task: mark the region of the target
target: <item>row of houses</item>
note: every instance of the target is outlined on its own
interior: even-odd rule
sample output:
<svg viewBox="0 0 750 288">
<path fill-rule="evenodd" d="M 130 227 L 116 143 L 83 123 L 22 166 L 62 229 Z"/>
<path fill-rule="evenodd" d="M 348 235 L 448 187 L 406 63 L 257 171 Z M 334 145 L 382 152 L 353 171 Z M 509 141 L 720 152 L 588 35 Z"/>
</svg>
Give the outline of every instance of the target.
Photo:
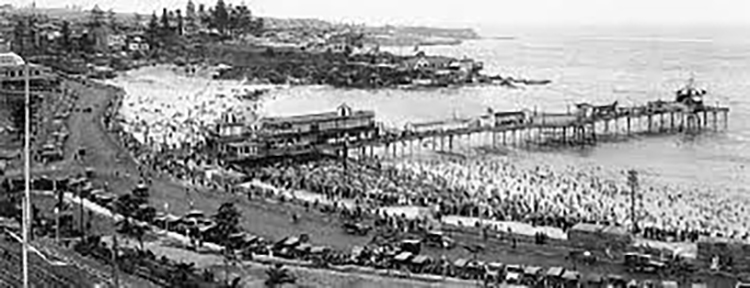
<svg viewBox="0 0 750 288">
<path fill-rule="evenodd" d="M 12 51 L 25 54 L 31 51 L 44 51 L 49 48 L 60 47 L 64 44 L 64 23 L 59 21 L 49 21 L 43 22 L 29 18 L 23 19 L 0 18 L 0 52 Z M 72 48 L 82 49 L 88 46 L 99 52 L 121 52 L 148 51 L 150 47 L 143 32 L 138 29 L 122 32 L 115 32 L 106 25 L 91 28 L 78 23 L 71 23 L 68 27 L 69 33 L 67 43 Z"/>
</svg>

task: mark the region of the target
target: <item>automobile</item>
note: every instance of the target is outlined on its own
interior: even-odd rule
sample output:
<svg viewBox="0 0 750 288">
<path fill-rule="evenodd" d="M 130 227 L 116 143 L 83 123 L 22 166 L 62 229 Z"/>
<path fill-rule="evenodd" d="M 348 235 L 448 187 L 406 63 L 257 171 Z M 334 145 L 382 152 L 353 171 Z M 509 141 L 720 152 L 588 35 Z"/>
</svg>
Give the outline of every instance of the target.
<svg viewBox="0 0 750 288">
<path fill-rule="evenodd" d="M 368 234 L 368 233 L 372 228 L 372 227 L 365 225 L 361 223 L 356 223 L 348 222 L 343 224 L 343 227 L 345 231 L 349 234 L 353 234 L 363 236 Z"/>
<path fill-rule="evenodd" d="M 417 239 L 405 239 L 407 240 L 402 240 L 400 244 L 400 247 L 402 251 L 407 251 L 413 253 L 414 255 L 418 255 L 420 253 L 422 241 Z"/>
<path fill-rule="evenodd" d="M 521 284 L 521 282 L 524 272 L 524 267 L 520 265 L 516 264 L 512 264 L 510 265 L 506 265 L 505 268 L 505 279 L 506 283 L 513 284 Z"/>
<path fill-rule="evenodd" d="M 666 264 L 660 261 L 654 259 L 654 257 L 650 255 L 632 252 L 624 254 L 625 261 L 625 265 L 630 271 L 637 272 L 653 273 L 657 273 L 663 270 L 666 266 Z"/>
<path fill-rule="evenodd" d="M 592 265 L 596 263 L 597 259 L 598 258 L 589 251 L 575 250 L 577 251 L 571 251 L 568 256 L 568 258 L 574 261 L 580 262 L 588 265 Z"/>
<path fill-rule="evenodd" d="M 451 238 L 447 236 L 441 231 L 430 231 L 426 233 L 425 242 L 428 246 L 444 248 L 445 249 L 451 249 L 456 246 L 456 242 Z"/>
</svg>

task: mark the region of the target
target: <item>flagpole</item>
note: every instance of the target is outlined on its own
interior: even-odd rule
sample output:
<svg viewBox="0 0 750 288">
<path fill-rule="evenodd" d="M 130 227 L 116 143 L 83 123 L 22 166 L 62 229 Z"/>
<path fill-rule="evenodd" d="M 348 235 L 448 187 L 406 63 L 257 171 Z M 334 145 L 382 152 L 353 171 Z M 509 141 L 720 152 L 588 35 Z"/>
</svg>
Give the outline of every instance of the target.
<svg viewBox="0 0 750 288">
<path fill-rule="evenodd" d="M 23 265 L 23 288 L 29 288 L 29 266 L 28 251 L 29 247 L 30 219 L 30 163 L 30 103 L 29 78 L 29 66 L 27 61 L 24 61 L 25 93 L 25 111 L 24 144 L 24 171 L 25 195 L 23 199 L 22 217 L 23 219 L 22 231 L 23 235 L 23 253 L 22 257 Z"/>
</svg>

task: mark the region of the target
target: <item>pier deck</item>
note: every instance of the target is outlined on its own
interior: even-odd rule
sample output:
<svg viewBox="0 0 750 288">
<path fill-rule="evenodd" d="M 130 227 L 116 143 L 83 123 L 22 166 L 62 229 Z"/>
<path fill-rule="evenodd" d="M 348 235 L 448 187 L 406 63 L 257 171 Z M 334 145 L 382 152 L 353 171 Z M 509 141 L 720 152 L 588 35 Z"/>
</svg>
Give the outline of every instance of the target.
<svg viewBox="0 0 750 288">
<path fill-rule="evenodd" d="M 720 131 L 727 128 L 729 108 L 717 106 L 704 106 L 697 109 L 676 105 L 650 105 L 646 106 L 608 108 L 591 114 L 575 113 L 534 113 L 516 124 L 482 123 L 479 118 L 461 122 L 468 124 L 460 126 L 450 126 L 422 131 L 410 130 L 406 128 L 402 130 L 380 131 L 373 137 L 364 138 L 344 132 L 338 137 L 339 142 L 299 146 L 291 145 L 262 155 L 225 159 L 233 162 L 249 160 L 253 161 L 269 158 L 300 157 L 306 153 L 359 157 L 391 157 L 408 156 L 422 149 L 430 149 L 436 151 L 452 151 L 457 144 L 462 142 L 469 146 L 479 146 L 554 147 L 594 145 L 600 142 L 623 138 L 634 135 L 677 133 L 698 133 L 706 131 Z"/>
<path fill-rule="evenodd" d="M 618 108 L 615 113 L 588 117 L 577 117 L 573 114 L 567 114 L 576 120 L 564 122 L 544 121 L 544 114 L 535 114 L 543 120 L 516 125 L 487 125 L 435 131 L 415 132 L 400 131 L 380 134 L 377 138 L 343 144 L 329 144 L 315 147 L 320 150 L 336 151 L 336 153 L 349 153 L 353 150 L 361 156 L 374 155 L 376 149 L 383 149 L 382 155 L 392 154 L 394 158 L 412 153 L 415 147 L 442 151 L 453 150 L 454 141 L 466 136 L 469 144 L 515 146 L 560 146 L 593 145 L 600 142 L 632 135 L 678 133 L 698 133 L 706 131 L 720 131 L 728 127 L 728 107 L 708 106 L 696 111 L 687 111 L 683 109 L 650 109 L 642 107 Z M 470 139 L 475 135 L 483 139 Z M 366 148 L 370 148 L 369 154 Z"/>
</svg>

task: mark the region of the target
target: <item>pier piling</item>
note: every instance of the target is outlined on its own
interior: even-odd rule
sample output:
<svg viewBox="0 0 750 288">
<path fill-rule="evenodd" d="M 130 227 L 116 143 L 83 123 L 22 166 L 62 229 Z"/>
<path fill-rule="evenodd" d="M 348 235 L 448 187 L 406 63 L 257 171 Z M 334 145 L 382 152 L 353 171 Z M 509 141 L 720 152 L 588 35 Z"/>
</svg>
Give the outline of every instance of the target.
<svg viewBox="0 0 750 288">
<path fill-rule="evenodd" d="M 631 118 L 632 110 L 631 108 L 626 117 L 626 124 L 627 128 L 626 132 L 629 137 L 631 133 Z"/>
<path fill-rule="evenodd" d="M 487 145 L 497 148 L 502 140 L 503 147 L 509 145 L 528 148 L 550 144 L 563 145 L 595 145 L 598 141 L 597 137 L 603 136 L 607 139 L 620 139 L 623 135 L 631 136 L 635 133 L 659 133 L 680 131 L 696 132 L 711 129 L 709 119 L 713 116 L 713 131 L 720 131 L 720 117 L 724 117 L 724 129 L 728 129 L 728 109 L 720 107 L 708 107 L 704 110 L 696 112 L 676 109 L 655 111 L 643 109 L 642 107 L 632 107 L 604 116 L 595 116 L 584 119 L 578 118 L 568 122 L 530 122 L 504 126 L 497 125 L 425 132 L 409 134 L 405 133 L 399 137 L 384 137 L 372 143 L 359 143 L 363 145 L 350 146 L 351 151 L 344 146 L 343 150 L 338 147 L 334 148 L 337 154 L 346 156 L 351 152 L 351 156 L 358 159 L 377 158 L 412 156 L 420 153 L 421 149 L 428 149 L 431 141 L 432 151 L 453 151 L 454 139 L 468 146 Z M 400 156 L 398 149 L 397 145 L 402 145 Z M 659 120 L 658 125 L 653 120 Z M 625 123 L 620 124 L 621 118 Z M 471 136 L 478 133 L 477 137 Z M 462 139 L 465 134 L 466 140 Z M 602 124 L 601 128 L 596 126 Z"/>
<path fill-rule="evenodd" d="M 674 132 L 674 112 L 669 112 L 670 123 L 671 129 L 670 127 L 669 132 Z"/>
</svg>

